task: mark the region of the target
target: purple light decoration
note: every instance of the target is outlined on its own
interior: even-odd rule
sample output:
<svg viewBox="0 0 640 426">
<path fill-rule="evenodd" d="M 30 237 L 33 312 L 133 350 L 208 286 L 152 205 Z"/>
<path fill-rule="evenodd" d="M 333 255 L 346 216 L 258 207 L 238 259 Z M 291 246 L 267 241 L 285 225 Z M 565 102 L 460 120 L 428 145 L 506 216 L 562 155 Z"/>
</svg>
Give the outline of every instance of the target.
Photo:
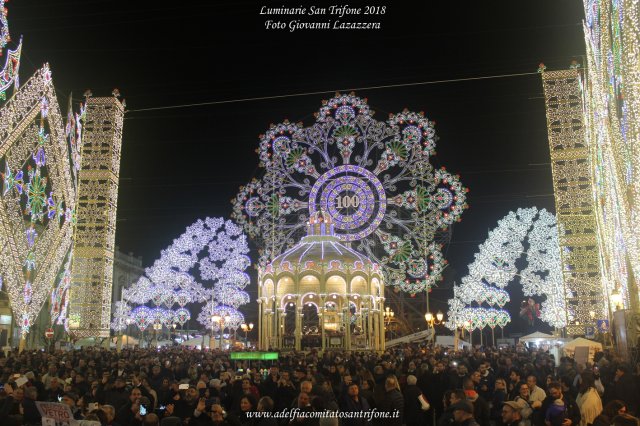
<svg viewBox="0 0 640 426">
<path fill-rule="evenodd" d="M 359 240 L 369 235 L 377 229 L 384 217 L 386 210 L 386 196 L 383 186 L 373 173 L 359 166 L 351 165 L 342 165 L 328 171 L 319 178 L 311 189 L 309 199 L 309 210 L 311 216 L 321 209 L 329 214 L 333 220 L 337 235 L 344 241 L 354 241 Z M 358 201 L 358 205 L 354 206 L 355 212 L 347 214 L 340 212 L 336 206 L 339 197 L 346 196 L 351 193 Z"/>
</svg>

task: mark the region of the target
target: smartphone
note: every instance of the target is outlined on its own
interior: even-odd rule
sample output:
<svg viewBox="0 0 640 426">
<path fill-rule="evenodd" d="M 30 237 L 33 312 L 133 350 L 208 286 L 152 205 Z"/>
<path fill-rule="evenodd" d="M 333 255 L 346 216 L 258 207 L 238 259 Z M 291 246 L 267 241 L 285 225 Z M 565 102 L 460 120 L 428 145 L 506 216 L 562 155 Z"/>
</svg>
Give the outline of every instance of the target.
<svg viewBox="0 0 640 426">
<path fill-rule="evenodd" d="M 141 416 L 145 416 L 147 413 L 147 409 L 145 405 L 143 404 L 140 405 L 139 413 Z"/>
<path fill-rule="evenodd" d="M 186 390 L 190 388 L 189 384 L 179 384 L 179 390 Z"/>
<path fill-rule="evenodd" d="M 160 405 L 162 406 L 158 406 L 160 407 L 157 409 L 162 411 L 166 410 L 166 406 L 164 405 Z"/>
</svg>

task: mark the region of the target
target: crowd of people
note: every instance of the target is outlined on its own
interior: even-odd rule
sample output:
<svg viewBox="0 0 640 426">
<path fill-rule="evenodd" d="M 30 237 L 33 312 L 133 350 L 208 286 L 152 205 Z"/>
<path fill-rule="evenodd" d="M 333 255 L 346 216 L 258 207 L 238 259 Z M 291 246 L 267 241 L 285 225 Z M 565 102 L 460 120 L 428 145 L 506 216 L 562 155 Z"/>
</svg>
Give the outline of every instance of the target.
<svg viewBox="0 0 640 426">
<path fill-rule="evenodd" d="M 3 425 L 40 425 L 42 420 L 37 401 L 66 404 L 75 419 L 91 425 L 234 426 L 517 426 L 640 426 L 636 417 L 639 399 L 636 372 L 613 353 L 597 353 L 591 364 L 577 365 L 572 358 L 562 358 L 557 366 L 552 356 L 542 350 L 485 348 L 457 353 L 440 347 L 413 344 L 389 349 L 381 354 L 370 352 L 299 352 L 281 353 L 277 361 L 231 361 L 228 352 L 191 350 L 183 348 L 109 350 L 95 347 L 72 351 L 26 351 L 1 357 L 0 419 Z"/>
</svg>

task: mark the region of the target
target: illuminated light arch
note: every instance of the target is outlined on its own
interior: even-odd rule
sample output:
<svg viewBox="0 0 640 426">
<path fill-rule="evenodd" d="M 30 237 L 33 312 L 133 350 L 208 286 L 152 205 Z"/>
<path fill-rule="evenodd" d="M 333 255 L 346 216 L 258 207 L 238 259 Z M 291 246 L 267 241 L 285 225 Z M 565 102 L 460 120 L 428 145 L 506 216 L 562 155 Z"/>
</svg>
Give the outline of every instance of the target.
<svg viewBox="0 0 640 426">
<path fill-rule="evenodd" d="M 449 300 L 449 309 L 447 326 L 452 329 L 469 327 L 469 323 L 475 328 L 503 326 L 508 322 L 509 315 L 502 308 L 509 300 L 509 296 L 504 289 L 518 274 L 525 296 L 546 296 L 546 300 L 542 303 L 541 319 L 556 328 L 562 328 L 572 319 L 573 313 L 566 303 L 570 293 L 564 288 L 558 238 L 558 230 L 555 216 L 543 209 L 539 210 L 533 207 L 511 212 L 498 222 L 498 226 L 490 231 L 487 239 L 481 244 L 473 262 L 469 266 L 469 274 L 462 279 L 462 285 L 454 288 L 454 298 Z M 527 266 L 520 270 L 515 263 L 524 256 Z M 499 308 L 492 311 L 494 306 Z"/>
<path fill-rule="evenodd" d="M 232 319 L 225 327 L 237 329 L 244 319 L 238 308 L 250 302 L 250 296 L 243 290 L 250 282 L 245 270 L 250 264 L 248 244 L 241 228 L 231 221 L 220 218 L 205 218 L 190 225 L 171 245 L 161 252 L 161 255 L 137 282 L 129 288 L 123 290 L 123 297 L 126 302 L 134 304 L 143 304 L 152 302 L 157 308 L 163 305 L 170 309 L 178 300 L 181 308 L 188 303 L 206 303 L 196 319 L 210 330 L 212 312 L 228 312 Z M 204 283 L 199 282 L 193 277 L 196 273 Z M 179 312 L 167 310 L 175 315 Z"/>
</svg>

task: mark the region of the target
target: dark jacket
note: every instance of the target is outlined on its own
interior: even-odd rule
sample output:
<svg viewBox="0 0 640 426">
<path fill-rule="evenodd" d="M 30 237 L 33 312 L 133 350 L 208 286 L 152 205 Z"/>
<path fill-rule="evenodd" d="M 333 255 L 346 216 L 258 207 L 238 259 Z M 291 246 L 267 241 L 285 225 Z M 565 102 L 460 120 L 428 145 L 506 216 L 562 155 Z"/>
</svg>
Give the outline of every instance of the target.
<svg viewBox="0 0 640 426">
<path fill-rule="evenodd" d="M 490 426 L 490 410 L 488 402 L 483 398 L 476 393 L 473 397 L 466 397 L 473 404 L 474 408 L 474 417 L 477 423 L 481 426 Z"/>
<path fill-rule="evenodd" d="M 624 401 L 627 407 L 627 410 L 632 413 L 636 413 L 637 407 L 637 401 L 638 395 L 633 378 L 629 373 L 626 373 L 616 381 L 613 382 L 613 388 L 610 396 L 610 400 L 618 399 Z"/>
<path fill-rule="evenodd" d="M 469 418 L 460 424 L 459 426 L 479 426 L 475 419 L 473 418 Z"/>
<path fill-rule="evenodd" d="M 440 416 L 437 421 L 437 426 L 450 426 L 454 424 L 454 421 L 453 412 L 450 406 L 444 410 L 444 411 Z"/>
<path fill-rule="evenodd" d="M 379 407 L 379 411 L 389 413 L 389 416 L 385 419 L 379 419 L 381 420 L 380 424 L 384 424 L 386 426 L 402 426 L 404 422 L 404 398 L 401 392 L 397 388 L 386 392 L 386 396 Z"/>
<path fill-rule="evenodd" d="M 424 423 L 425 415 L 425 411 L 422 410 L 418 397 L 422 394 L 421 390 L 415 385 L 406 385 L 403 395 L 404 399 L 404 417 L 406 425 L 420 425 Z"/>
<path fill-rule="evenodd" d="M 132 410 L 132 403 L 129 401 L 126 405 L 120 408 L 116 413 L 115 421 L 121 425 L 132 426 L 140 425 L 143 423 L 138 420 Z"/>
<path fill-rule="evenodd" d="M 371 408 L 367 400 L 361 396 L 358 396 L 358 401 L 356 401 L 352 398 L 345 394 L 341 400 L 340 407 L 340 411 L 345 412 L 368 412 Z M 342 418 L 342 426 L 366 426 L 371 423 L 365 418 Z"/>
<path fill-rule="evenodd" d="M 610 418 L 604 414 L 601 414 L 595 418 L 592 424 L 592 426 L 609 426 L 613 423 L 612 422 Z"/>
<path fill-rule="evenodd" d="M 496 390 L 493 395 L 491 406 L 490 415 L 490 419 L 496 423 L 496 425 L 502 425 L 502 417 L 501 413 L 503 402 L 507 400 L 507 393 L 503 390 Z"/>
<path fill-rule="evenodd" d="M 30 398 L 25 396 L 22 402 L 23 412 L 24 410 L 23 419 L 24 425 L 42 425 L 42 418 L 34 400 Z"/>
</svg>

